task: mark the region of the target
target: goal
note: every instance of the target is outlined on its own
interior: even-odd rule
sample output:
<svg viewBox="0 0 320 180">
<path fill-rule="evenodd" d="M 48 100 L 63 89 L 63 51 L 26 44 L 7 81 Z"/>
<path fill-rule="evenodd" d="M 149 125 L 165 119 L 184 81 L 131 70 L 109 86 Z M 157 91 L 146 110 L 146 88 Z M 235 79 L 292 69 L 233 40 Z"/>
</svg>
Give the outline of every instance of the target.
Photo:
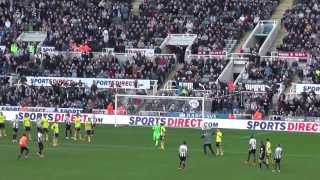
<svg viewBox="0 0 320 180">
<path fill-rule="evenodd" d="M 121 126 L 125 124 L 119 119 L 120 115 L 134 116 L 145 117 L 143 116 L 162 117 L 174 117 L 195 118 L 204 119 L 206 113 L 210 112 L 210 108 L 211 102 L 206 101 L 205 97 L 194 97 L 172 96 L 161 96 L 139 95 L 117 94 L 115 96 L 115 110 L 116 114 L 115 119 L 115 126 Z"/>
</svg>

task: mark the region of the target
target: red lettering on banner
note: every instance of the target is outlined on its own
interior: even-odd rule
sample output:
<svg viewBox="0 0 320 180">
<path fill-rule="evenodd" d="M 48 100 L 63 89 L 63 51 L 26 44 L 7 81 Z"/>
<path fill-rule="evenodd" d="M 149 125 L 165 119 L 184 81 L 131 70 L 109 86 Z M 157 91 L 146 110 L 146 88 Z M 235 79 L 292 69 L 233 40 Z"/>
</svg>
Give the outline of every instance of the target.
<svg viewBox="0 0 320 180">
<path fill-rule="evenodd" d="M 288 125 L 287 129 L 288 131 L 292 131 L 309 132 L 317 132 L 318 130 L 319 124 L 315 123 L 311 123 L 299 122 L 295 123 L 289 122 Z"/>
<path fill-rule="evenodd" d="M 183 127 L 184 119 L 179 119 L 178 121 L 178 125 L 176 126 L 180 127 Z"/>
<path fill-rule="evenodd" d="M 308 123 L 306 125 L 306 131 L 311 131 L 312 129 L 312 124 Z"/>
<path fill-rule="evenodd" d="M 304 131 L 305 127 L 305 124 L 304 123 L 300 123 L 299 125 L 299 129 L 297 130 L 301 131 Z"/>
<path fill-rule="evenodd" d="M 191 127 L 196 127 L 197 120 L 196 119 L 192 119 L 190 123 L 191 125 Z"/>
<path fill-rule="evenodd" d="M 310 55 L 308 52 L 297 52 L 291 51 L 287 52 L 283 51 L 279 51 L 278 54 L 279 57 L 290 57 L 304 59 L 309 59 Z"/>
<path fill-rule="evenodd" d="M 167 122 L 167 126 L 170 127 L 172 127 L 174 123 L 174 119 L 170 118 L 168 118 Z"/>
<path fill-rule="evenodd" d="M 197 127 L 201 127 L 201 125 L 202 119 L 198 119 L 198 123 Z"/>
<path fill-rule="evenodd" d="M 166 123 L 167 127 L 176 127 L 189 128 L 191 127 L 196 128 L 201 127 L 201 124 L 202 120 L 200 119 L 192 119 L 176 118 L 168 118 Z"/>
<path fill-rule="evenodd" d="M 287 131 L 293 131 L 294 130 L 294 126 L 295 126 L 293 123 L 289 122 L 288 125 L 287 129 L 289 130 Z"/>
<path fill-rule="evenodd" d="M 64 114 L 55 114 L 54 121 L 60 121 L 64 119 L 60 116 L 62 116 Z"/>
<path fill-rule="evenodd" d="M 185 122 L 185 123 L 184 127 L 190 127 L 189 123 L 190 125 L 190 119 L 186 119 Z"/>
<path fill-rule="evenodd" d="M 312 131 L 317 132 L 318 130 L 318 124 L 314 123 L 312 126 Z"/>
<path fill-rule="evenodd" d="M 85 122 L 87 119 L 88 115 L 84 114 L 81 116 L 82 121 Z"/>
</svg>

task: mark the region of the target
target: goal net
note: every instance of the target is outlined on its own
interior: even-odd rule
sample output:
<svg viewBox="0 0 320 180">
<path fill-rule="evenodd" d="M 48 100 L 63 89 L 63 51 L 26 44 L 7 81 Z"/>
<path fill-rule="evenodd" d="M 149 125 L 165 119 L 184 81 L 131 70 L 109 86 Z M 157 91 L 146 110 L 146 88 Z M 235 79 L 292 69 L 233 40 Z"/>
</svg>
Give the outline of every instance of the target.
<svg viewBox="0 0 320 180">
<path fill-rule="evenodd" d="M 210 108 L 211 102 L 206 101 L 204 97 L 194 97 L 172 96 L 158 96 L 138 95 L 116 94 L 115 99 L 115 111 L 117 115 L 115 117 L 115 126 L 121 126 L 126 124 L 120 119 L 121 115 L 144 117 L 165 117 L 188 118 L 196 118 L 200 119 L 204 118 L 206 113 L 210 112 Z"/>
</svg>

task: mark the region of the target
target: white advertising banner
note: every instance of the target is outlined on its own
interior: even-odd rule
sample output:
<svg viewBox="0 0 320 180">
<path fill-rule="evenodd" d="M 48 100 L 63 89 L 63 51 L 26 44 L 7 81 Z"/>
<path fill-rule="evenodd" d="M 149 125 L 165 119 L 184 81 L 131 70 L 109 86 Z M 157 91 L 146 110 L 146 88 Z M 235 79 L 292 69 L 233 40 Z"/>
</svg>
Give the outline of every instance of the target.
<svg viewBox="0 0 320 180">
<path fill-rule="evenodd" d="M 49 122 L 64 122 L 64 117 L 65 117 L 67 113 L 44 112 L 29 112 L 9 111 L 2 111 L 6 118 L 6 120 L 11 121 L 15 119 L 17 115 L 17 117 L 19 121 L 22 121 L 24 116 L 28 115 L 29 116 L 31 121 L 35 121 L 40 118 L 41 118 L 45 115 L 47 115 Z M 98 114 L 92 115 L 94 114 L 89 114 L 81 113 L 80 115 L 82 123 L 86 121 L 94 116 L 97 120 L 97 123 L 102 124 L 113 124 L 115 123 L 113 115 L 108 115 Z M 76 117 L 77 113 L 70 113 L 71 119 L 71 121 L 74 121 L 75 117 Z"/>
<path fill-rule="evenodd" d="M 229 129 L 256 130 L 261 131 L 274 131 L 299 132 L 316 133 L 320 133 L 320 122 L 305 122 L 283 121 L 252 120 L 217 119 L 188 118 L 172 117 L 144 116 L 114 115 L 94 114 L 86 114 L 80 113 L 81 123 L 86 121 L 94 116 L 99 124 L 117 124 L 133 126 L 150 127 L 158 123 L 162 123 L 166 126 L 170 128 L 181 128 L 210 129 L 214 128 Z M 41 118 L 45 113 L 48 117 L 50 122 L 63 122 L 66 113 L 35 112 L 2 111 L 5 116 L 7 120 L 11 121 L 17 117 L 21 121 L 26 114 L 30 117 L 31 121 L 35 121 L 39 118 Z M 71 120 L 74 121 L 76 114 L 71 112 Z"/>
<path fill-rule="evenodd" d="M 41 51 L 42 53 L 49 52 L 54 52 L 55 51 L 55 47 L 41 47 Z"/>
<path fill-rule="evenodd" d="M 135 55 L 137 53 L 141 53 L 143 55 L 150 57 L 154 56 L 155 52 L 154 54 L 154 49 L 144 49 L 130 48 L 131 49 L 126 49 L 125 52 L 129 54 Z"/>
<path fill-rule="evenodd" d="M 80 113 L 84 110 L 83 109 L 77 108 L 62 108 L 44 107 L 30 107 L 12 106 L 0 106 L 0 111 L 21 111 L 38 112 L 51 112 L 74 113 Z"/>
<path fill-rule="evenodd" d="M 57 84 L 63 86 L 70 86 L 70 84 L 77 83 L 81 82 L 82 83 L 89 87 L 95 82 L 96 83 L 98 88 L 108 88 L 129 89 L 150 89 L 150 80 L 125 79 L 115 79 L 93 78 L 84 78 L 62 77 L 41 77 L 27 76 L 26 79 L 27 79 L 27 83 L 28 85 L 37 86 L 51 86 L 51 84 Z"/>
<path fill-rule="evenodd" d="M 308 92 L 312 91 L 316 93 L 316 94 L 320 94 L 320 84 L 296 84 L 296 93 L 299 94 L 303 92 Z"/>
</svg>

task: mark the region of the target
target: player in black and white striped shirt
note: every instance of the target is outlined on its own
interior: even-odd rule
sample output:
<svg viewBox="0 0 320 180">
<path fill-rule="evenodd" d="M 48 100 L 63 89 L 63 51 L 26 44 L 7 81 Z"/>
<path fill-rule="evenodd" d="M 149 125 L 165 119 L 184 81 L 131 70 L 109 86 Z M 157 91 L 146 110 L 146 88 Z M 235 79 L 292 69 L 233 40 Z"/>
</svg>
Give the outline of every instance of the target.
<svg viewBox="0 0 320 180">
<path fill-rule="evenodd" d="M 89 119 L 90 119 L 92 123 L 92 127 L 91 134 L 94 135 L 96 126 L 97 124 L 97 119 L 94 113 Z"/>
<path fill-rule="evenodd" d="M 68 112 L 64 118 L 65 126 L 65 139 L 71 139 L 72 135 L 71 122 L 70 114 Z"/>
<path fill-rule="evenodd" d="M 279 143 L 277 147 L 276 147 L 274 155 L 275 165 L 273 172 L 275 172 L 277 169 L 279 173 L 280 171 L 280 164 L 282 157 L 283 150 L 280 144 Z"/>
<path fill-rule="evenodd" d="M 44 141 L 43 136 L 43 129 L 39 129 L 41 130 L 38 130 L 37 135 L 38 149 L 39 150 L 37 154 L 40 155 L 38 156 L 42 158 L 44 157 L 43 152 L 44 147 L 43 142 Z"/>
<path fill-rule="evenodd" d="M 12 123 L 12 128 L 13 132 L 12 137 L 12 143 L 17 143 L 17 137 L 19 126 L 19 122 L 18 115 L 16 115 L 16 116 Z"/>
<path fill-rule="evenodd" d="M 179 157 L 180 161 L 178 169 L 180 170 L 185 168 L 186 166 L 186 162 L 188 154 L 188 148 L 185 140 L 183 143 L 183 145 L 182 143 L 179 147 Z"/>
<path fill-rule="evenodd" d="M 257 163 L 256 162 L 256 140 L 254 136 L 255 135 L 251 135 L 249 142 L 248 153 L 248 157 L 246 163 L 250 163 L 248 162 L 250 161 L 252 156 L 253 156 L 253 164 Z"/>
</svg>

